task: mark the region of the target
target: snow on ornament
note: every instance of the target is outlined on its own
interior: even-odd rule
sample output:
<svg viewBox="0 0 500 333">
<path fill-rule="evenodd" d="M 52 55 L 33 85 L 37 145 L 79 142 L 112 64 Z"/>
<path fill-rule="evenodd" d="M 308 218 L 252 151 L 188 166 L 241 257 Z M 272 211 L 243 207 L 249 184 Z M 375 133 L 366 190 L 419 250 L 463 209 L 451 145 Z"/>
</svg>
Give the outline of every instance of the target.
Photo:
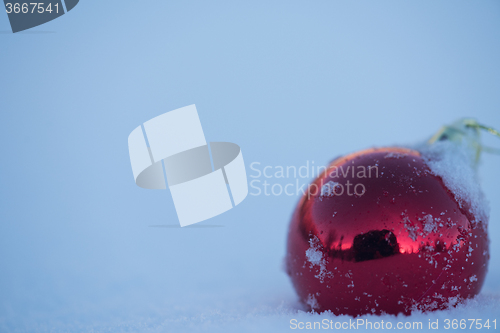
<svg viewBox="0 0 500 333">
<path fill-rule="evenodd" d="M 482 129 L 500 137 L 499 132 L 479 124 L 475 120 L 465 119 L 443 128 L 425 144 L 413 147 L 372 148 L 335 159 L 319 177 L 315 179 L 309 188 L 322 189 L 316 193 L 308 193 L 301 198 L 292 217 L 287 242 L 286 269 L 301 301 L 311 310 L 319 312 L 328 310 L 337 315 L 345 314 L 355 316 L 366 314 L 410 314 L 413 310 L 430 311 L 447 308 L 479 293 L 485 278 L 489 258 L 487 226 L 488 222 L 488 208 L 477 178 L 476 168 L 481 151 L 493 150 L 480 144 L 479 134 Z M 362 184 L 363 188 L 350 189 L 351 184 Z"/>
</svg>

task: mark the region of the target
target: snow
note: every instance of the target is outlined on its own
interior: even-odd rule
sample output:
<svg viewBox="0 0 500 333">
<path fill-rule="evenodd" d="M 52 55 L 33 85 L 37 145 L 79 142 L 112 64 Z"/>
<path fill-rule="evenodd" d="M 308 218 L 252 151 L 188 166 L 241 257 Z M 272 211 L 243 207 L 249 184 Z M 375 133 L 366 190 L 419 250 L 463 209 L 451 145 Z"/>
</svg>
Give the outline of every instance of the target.
<svg viewBox="0 0 500 333">
<path fill-rule="evenodd" d="M 323 254 L 319 248 L 319 240 L 316 236 L 310 240 L 310 247 L 306 252 L 306 256 L 308 260 L 313 266 L 316 265 L 323 267 L 324 265 L 324 261 Z"/>
<path fill-rule="evenodd" d="M 398 315 L 366 315 L 356 318 L 345 316 L 335 316 L 328 312 L 321 313 L 305 312 L 298 304 L 277 298 L 258 305 L 254 304 L 249 304 L 242 306 L 236 303 L 228 303 L 223 310 L 216 308 L 206 308 L 200 311 L 197 307 L 193 308 L 170 306 L 146 309 L 149 314 L 131 316 L 127 318 L 108 317 L 98 319 L 92 322 L 71 322 L 67 320 L 67 314 L 61 312 L 59 317 L 44 321 L 28 319 L 19 327 L 19 331 L 34 332 L 72 331 L 85 332 L 150 332 L 155 333 L 176 332 L 260 332 L 264 326 L 266 332 L 289 332 L 295 323 L 321 322 L 325 320 L 334 327 L 346 323 L 359 322 L 364 321 L 364 325 L 357 327 L 356 331 L 365 332 L 373 332 L 366 326 L 366 322 L 389 323 L 394 327 L 400 323 L 404 324 L 422 323 L 424 329 L 411 329 L 403 331 L 416 332 L 427 332 L 429 323 L 438 321 L 439 329 L 434 331 L 441 332 L 456 331 L 452 329 L 445 329 L 446 321 L 456 319 L 458 322 L 463 319 L 467 322 L 467 329 L 472 322 L 467 319 L 474 319 L 482 324 L 488 320 L 491 327 L 488 331 L 494 331 L 492 321 L 496 319 L 498 331 L 500 307 L 500 294 L 490 294 L 479 296 L 447 310 L 427 313 L 416 312 L 410 316 Z M 5 331 L 5 322 L 0 324 L 0 330 Z M 310 295 L 311 303 L 314 304 L 314 295 Z"/>
<path fill-rule="evenodd" d="M 418 231 L 420 228 L 416 225 L 412 223 L 408 216 L 406 216 L 403 214 L 402 222 L 404 223 L 404 226 L 408 233 L 408 237 L 412 239 L 414 241 L 417 239 L 418 235 Z"/>
<path fill-rule="evenodd" d="M 339 185 L 341 185 L 338 182 L 330 181 L 326 183 L 321 187 L 320 198 L 321 200 L 321 197 L 327 197 L 334 196 L 335 194 L 335 188 Z"/>
<path fill-rule="evenodd" d="M 431 214 L 426 214 L 422 219 L 423 227 L 423 231 L 426 233 L 431 233 L 437 231 L 437 222 L 436 222 Z"/>
<path fill-rule="evenodd" d="M 306 299 L 306 304 L 308 304 L 313 310 L 318 308 L 318 303 L 316 299 L 315 295 L 311 294 L 309 294 L 307 300 Z"/>
<path fill-rule="evenodd" d="M 403 158 L 407 156 L 407 154 L 403 153 L 394 152 L 390 152 L 383 157 L 386 159 L 399 159 Z"/>
<path fill-rule="evenodd" d="M 326 260 L 323 256 L 323 252 L 321 250 L 321 244 L 319 239 L 316 236 L 309 240 L 310 246 L 306 251 L 306 256 L 307 260 L 310 264 L 310 268 L 315 268 L 316 265 L 320 272 L 314 276 L 319 279 L 322 284 L 326 275 L 333 277 L 333 272 L 327 272 L 326 267 Z"/>
<path fill-rule="evenodd" d="M 439 141 L 430 145 L 424 144 L 419 147 L 423 158 L 434 174 L 441 177 L 446 187 L 452 191 L 461 207 L 466 203 L 470 203 L 470 209 L 475 217 L 483 221 L 488 221 L 489 211 L 489 205 L 481 189 L 477 171 L 476 158 L 476 151 L 467 145 L 458 143 L 451 141 Z M 482 225 L 487 228 L 487 222 Z"/>
<path fill-rule="evenodd" d="M 127 148 L 127 135 L 138 125 L 169 110 L 196 103 L 207 141 L 225 141 L 239 144 L 250 177 L 252 161 L 264 166 L 304 166 L 307 160 L 321 166 L 340 156 L 374 146 L 392 146 L 424 139 L 449 121 L 471 115 L 490 126 L 500 127 L 498 108 L 500 21 L 497 2 L 474 2 L 458 0 L 425 2 L 353 1 L 291 1 L 211 2 L 155 1 L 144 5 L 131 1 L 82 1 L 70 13 L 25 33 L 10 35 L 7 15 L 0 15 L 2 50 L 0 57 L 1 185 L 0 200 L 0 332 L 290 332 L 290 320 L 349 322 L 352 317 L 304 312 L 289 278 L 280 268 L 285 253 L 288 225 L 299 196 L 250 196 L 230 211 L 191 227 L 180 228 L 169 191 L 145 191 L 134 184 Z M 485 154 L 478 170 L 481 182 L 459 163 L 464 159 L 441 142 L 428 149 L 449 166 L 445 169 L 431 162 L 431 169 L 462 197 L 474 194 L 473 209 L 486 211 L 476 184 L 480 183 L 491 205 L 489 272 L 480 296 L 449 310 L 408 316 L 361 316 L 364 320 L 390 322 L 439 320 L 441 333 L 445 319 L 500 319 L 500 204 L 499 157 Z M 308 264 L 321 272 L 321 260 L 313 246 Z M 259 181 L 280 181 L 262 176 Z M 422 229 L 410 230 L 415 238 Z M 284 185 L 298 179 L 282 179 Z"/>
</svg>

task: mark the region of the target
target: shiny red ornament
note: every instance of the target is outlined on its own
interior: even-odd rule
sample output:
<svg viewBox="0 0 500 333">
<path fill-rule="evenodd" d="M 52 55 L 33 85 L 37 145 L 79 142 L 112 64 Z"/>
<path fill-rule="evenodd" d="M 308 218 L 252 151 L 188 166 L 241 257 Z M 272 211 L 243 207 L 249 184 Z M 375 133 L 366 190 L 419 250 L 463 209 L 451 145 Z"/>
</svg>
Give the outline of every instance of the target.
<svg viewBox="0 0 500 333">
<path fill-rule="evenodd" d="M 300 299 L 308 307 L 318 312 L 329 310 L 337 315 L 344 314 L 355 316 L 366 314 L 409 314 L 415 310 L 427 311 L 444 309 L 479 293 L 485 278 L 489 256 L 488 251 L 487 218 L 473 210 L 470 201 L 458 198 L 430 168 L 427 161 L 418 150 L 396 147 L 363 150 L 334 160 L 328 167 L 309 187 L 310 191 L 300 199 L 292 218 L 288 234 L 286 268 Z M 438 140 L 447 140 L 446 133 L 442 133 Z"/>
</svg>

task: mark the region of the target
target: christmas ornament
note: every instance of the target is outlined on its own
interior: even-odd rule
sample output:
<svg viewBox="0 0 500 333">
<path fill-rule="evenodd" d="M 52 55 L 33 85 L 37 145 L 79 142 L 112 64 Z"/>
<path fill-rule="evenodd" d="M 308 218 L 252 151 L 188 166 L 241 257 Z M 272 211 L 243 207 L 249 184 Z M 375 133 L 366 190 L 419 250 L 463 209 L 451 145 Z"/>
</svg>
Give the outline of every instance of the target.
<svg viewBox="0 0 500 333">
<path fill-rule="evenodd" d="M 300 299 L 310 309 L 318 312 L 329 310 L 337 315 L 344 314 L 355 316 L 369 313 L 378 314 L 410 314 L 413 310 L 429 311 L 447 308 L 479 293 L 485 277 L 489 258 L 487 229 L 488 209 L 477 180 L 476 169 L 480 152 L 493 150 L 479 144 L 479 133 L 482 128 L 500 137 L 499 133 L 472 120 L 466 119 L 445 127 L 425 144 L 413 147 L 372 148 L 338 158 L 310 185 L 308 193 L 301 198 L 292 217 L 287 242 L 286 268 Z"/>
</svg>

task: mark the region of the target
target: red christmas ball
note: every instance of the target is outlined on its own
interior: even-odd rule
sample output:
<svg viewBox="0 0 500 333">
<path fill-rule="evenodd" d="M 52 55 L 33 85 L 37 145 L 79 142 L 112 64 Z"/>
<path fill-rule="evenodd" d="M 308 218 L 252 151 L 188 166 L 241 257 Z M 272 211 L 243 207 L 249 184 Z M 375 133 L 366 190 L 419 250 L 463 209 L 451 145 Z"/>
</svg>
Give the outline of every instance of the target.
<svg viewBox="0 0 500 333">
<path fill-rule="evenodd" d="M 470 198 L 466 188 L 455 179 L 445 179 L 435 171 L 441 164 L 439 155 L 428 154 L 412 149 L 392 147 L 365 150 L 334 160 L 321 175 L 312 182 L 307 193 L 300 200 L 293 215 L 288 234 L 286 268 L 301 301 L 311 309 L 319 312 L 329 310 L 337 315 L 344 314 L 355 316 L 366 314 L 409 314 L 414 310 L 428 311 L 446 308 L 479 293 L 486 274 L 488 259 L 487 215 L 477 207 L 482 197 Z M 450 163 L 447 167 L 454 168 L 456 163 Z"/>
</svg>

